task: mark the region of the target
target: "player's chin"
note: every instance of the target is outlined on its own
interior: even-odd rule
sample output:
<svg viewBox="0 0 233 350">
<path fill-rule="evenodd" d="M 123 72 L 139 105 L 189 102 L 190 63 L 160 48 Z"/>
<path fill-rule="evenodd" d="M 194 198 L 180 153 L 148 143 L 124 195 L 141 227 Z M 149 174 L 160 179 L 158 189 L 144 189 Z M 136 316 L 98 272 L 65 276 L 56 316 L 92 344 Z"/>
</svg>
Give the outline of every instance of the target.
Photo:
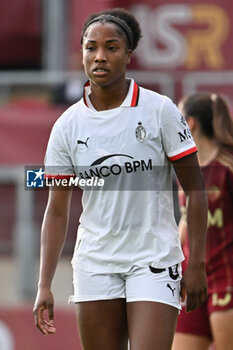
<svg viewBox="0 0 233 350">
<path fill-rule="evenodd" d="M 93 84 L 100 87 L 107 87 L 111 85 L 112 81 L 112 80 L 106 77 L 95 77 L 91 79 L 90 79 Z"/>
</svg>

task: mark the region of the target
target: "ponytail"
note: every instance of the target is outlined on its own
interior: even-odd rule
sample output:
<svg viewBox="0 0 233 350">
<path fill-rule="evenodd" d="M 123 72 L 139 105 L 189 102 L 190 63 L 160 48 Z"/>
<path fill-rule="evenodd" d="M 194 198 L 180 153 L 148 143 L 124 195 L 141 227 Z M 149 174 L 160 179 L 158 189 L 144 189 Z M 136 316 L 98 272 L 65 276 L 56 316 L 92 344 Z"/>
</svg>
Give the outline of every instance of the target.
<svg viewBox="0 0 233 350">
<path fill-rule="evenodd" d="M 195 93 L 183 99 L 183 103 L 182 108 L 185 118 L 191 116 L 199 122 L 201 131 L 203 135 L 210 139 L 215 140 L 219 144 L 220 148 L 223 148 L 233 153 L 233 120 L 226 102 L 221 96 L 215 94 L 203 93 Z"/>
<path fill-rule="evenodd" d="M 182 108 L 182 112 L 184 113 L 184 117 L 187 118 L 191 116 L 196 119 L 199 123 L 201 132 L 206 137 L 213 140 L 217 143 L 219 147 L 219 151 L 217 159 L 224 165 L 229 165 L 233 172 L 233 120 L 226 102 L 221 96 L 214 94 L 205 93 L 199 92 L 201 93 L 195 93 L 187 97 L 185 97 L 181 100 Z"/>
<path fill-rule="evenodd" d="M 233 121 L 228 107 L 225 101 L 222 97 L 218 95 L 213 94 L 209 97 L 211 97 L 213 108 L 213 122 L 212 122 L 214 133 L 214 137 L 220 146 L 220 150 L 217 158 L 219 162 L 226 166 L 230 166 L 231 171 L 233 171 Z"/>
<path fill-rule="evenodd" d="M 233 121 L 228 107 L 225 101 L 221 96 L 214 94 L 213 93 L 210 97 L 212 102 L 213 110 L 213 115 L 212 124 L 214 133 L 214 137 L 219 144 L 224 148 L 225 148 L 231 152 L 233 152 Z"/>
</svg>

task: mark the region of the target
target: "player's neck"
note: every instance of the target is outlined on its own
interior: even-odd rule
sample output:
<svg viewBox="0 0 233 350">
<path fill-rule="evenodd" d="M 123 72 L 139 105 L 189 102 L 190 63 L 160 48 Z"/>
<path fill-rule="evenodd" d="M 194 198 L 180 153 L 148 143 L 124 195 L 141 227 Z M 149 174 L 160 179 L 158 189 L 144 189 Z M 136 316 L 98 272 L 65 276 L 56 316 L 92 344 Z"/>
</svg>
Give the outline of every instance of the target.
<svg viewBox="0 0 233 350">
<path fill-rule="evenodd" d="M 201 137 L 197 140 L 195 140 L 197 145 L 198 151 L 198 159 L 201 166 L 205 166 L 209 164 L 215 159 L 216 159 L 219 152 L 219 148 L 215 141 L 209 139 L 205 137 Z"/>
<path fill-rule="evenodd" d="M 103 87 L 94 85 L 92 85 L 91 89 L 91 93 L 89 97 L 92 104 L 96 110 L 100 111 L 107 110 L 119 107 L 122 103 L 126 97 L 129 89 L 130 82 L 125 80 L 115 84 L 111 84 L 111 85 L 107 87 Z"/>
</svg>

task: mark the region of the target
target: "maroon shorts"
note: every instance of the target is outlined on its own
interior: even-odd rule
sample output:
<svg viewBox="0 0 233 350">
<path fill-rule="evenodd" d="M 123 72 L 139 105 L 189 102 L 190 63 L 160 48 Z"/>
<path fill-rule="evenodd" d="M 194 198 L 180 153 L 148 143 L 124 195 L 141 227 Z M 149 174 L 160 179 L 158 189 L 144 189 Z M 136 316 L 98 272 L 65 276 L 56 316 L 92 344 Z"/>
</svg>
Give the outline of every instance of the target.
<svg viewBox="0 0 233 350">
<path fill-rule="evenodd" d="M 178 318 L 177 326 L 176 331 L 177 332 L 195 335 L 204 336 L 212 339 L 211 329 L 210 326 L 209 317 L 211 313 L 219 311 L 225 311 L 233 308 L 233 292 L 222 292 L 218 293 L 213 293 L 209 295 L 207 301 L 201 306 L 192 312 L 186 314 L 185 307 L 182 310 Z"/>
</svg>

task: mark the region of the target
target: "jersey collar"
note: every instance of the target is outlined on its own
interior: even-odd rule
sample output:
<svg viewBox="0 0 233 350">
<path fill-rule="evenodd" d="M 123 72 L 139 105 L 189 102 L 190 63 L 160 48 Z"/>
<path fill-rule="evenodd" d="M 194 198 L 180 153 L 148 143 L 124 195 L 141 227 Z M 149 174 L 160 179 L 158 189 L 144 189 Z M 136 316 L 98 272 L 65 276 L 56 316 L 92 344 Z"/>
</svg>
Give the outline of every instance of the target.
<svg viewBox="0 0 233 350">
<path fill-rule="evenodd" d="M 136 107 L 138 103 L 139 95 L 139 88 L 135 81 L 133 79 L 129 79 L 130 81 L 130 85 L 128 93 L 125 99 L 122 103 L 120 107 Z M 84 86 L 83 95 L 83 100 L 85 105 L 89 108 L 93 110 L 94 108 L 91 103 L 89 97 L 89 96 L 91 92 L 90 83 L 91 82 L 87 81 Z"/>
</svg>

